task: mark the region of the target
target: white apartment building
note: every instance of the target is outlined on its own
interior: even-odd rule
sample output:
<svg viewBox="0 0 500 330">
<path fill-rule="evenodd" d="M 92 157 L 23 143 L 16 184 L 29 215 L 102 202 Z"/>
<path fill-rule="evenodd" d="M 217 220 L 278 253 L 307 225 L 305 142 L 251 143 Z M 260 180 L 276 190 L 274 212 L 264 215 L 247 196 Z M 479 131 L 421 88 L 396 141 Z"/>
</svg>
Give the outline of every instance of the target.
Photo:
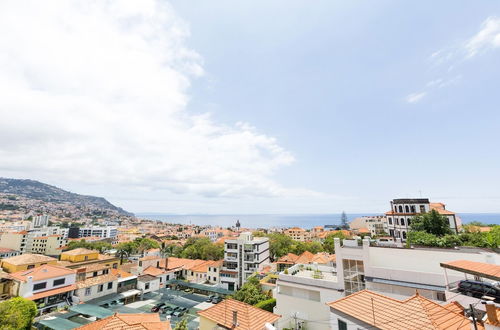
<svg viewBox="0 0 500 330">
<path fill-rule="evenodd" d="M 395 199 L 391 201 L 391 210 L 385 213 L 387 220 L 388 232 L 390 236 L 397 238 L 401 238 L 405 240 L 411 225 L 412 218 L 419 214 L 426 213 L 432 210 L 436 210 L 440 214 L 444 216 L 448 219 L 451 230 L 457 234 L 461 227 L 461 220 L 454 212 L 447 210 L 445 204 L 441 203 L 432 203 L 426 198 L 413 198 L 411 199 Z"/>
<path fill-rule="evenodd" d="M 492 251 L 478 248 L 457 248 L 453 249 L 437 248 L 400 248 L 376 246 L 371 246 L 368 239 L 363 240 L 361 246 L 357 240 L 344 240 L 342 246 L 339 239 L 335 239 L 335 247 L 337 262 L 337 273 L 338 281 L 343 284 L 346 295 L 365 289 L 379 292 L 397 299 L 403 299 L 413 296 L 417 290 L 420 295 L 436 301 L 446 301 L 446 279 L 440 264 L 446 262 L 461 260 L 466 260 L 494 264 L 500 264 L 500 255 Z M 448 281 L 453 282 L 463 279 L 463 273 L 448 271 Z"/>
<path fill-rule="evenodd" d="M 273 312 L 282 316 L 282 320 L 278 324 L 278 329 L 289 328 L 294 329 L 299 326 L 307 329 L 318 330 L 329 329 L 328 321 L 330 316 L 330 309 L 327 305 L 327 303 L 344 297 L 343 288 L 343 283 L 338 281 L 335 267 L 313 264 L 296 264 L 286 271 L 279 274 L 274 293 L 274 298 L 276 298 L 276 306 Z"/>
<path fill-rule="evenodd" d="M 37 215 L 33 216 L 32 221 L 31 228 L 37 228 L 44 227 L 48 226 L 49 222 L 50 216 L 46 214 L 39 214 L 41 215 Z"/>
<path fill-rule="evenodd" d="M 111 226 L 93 226 L 89 227 L 83 227 L 79 228 L 79 238 L 90 237 L 112 238 L 114 238 L 118 235 L 117 227 Z"/>
<path fill-rule="evenodd" d="M 226 240 L 223 266 L 220 272 L 220 279 L 222 286 L 230 290 L 236 290 L 242 286 L 253 273 L 261 269 L 264 265 L 269 263 L 269 239 L 266 237 L 255 237 L 249 232 L 244 232 L 236 239 Z"/>
</svg>

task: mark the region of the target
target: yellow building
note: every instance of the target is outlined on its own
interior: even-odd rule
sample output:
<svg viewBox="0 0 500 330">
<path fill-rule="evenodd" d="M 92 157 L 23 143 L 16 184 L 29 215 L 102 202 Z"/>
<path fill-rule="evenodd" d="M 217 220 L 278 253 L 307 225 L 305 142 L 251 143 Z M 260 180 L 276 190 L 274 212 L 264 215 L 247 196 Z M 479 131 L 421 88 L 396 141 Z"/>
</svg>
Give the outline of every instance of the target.
<svg viewBox="0 0 500 330">
<path fill-rule="evenodd" d="M 119 258 L 112 256 L 99 254 L 99 252 L 95 250 L 91 250 L 83 248 L 78 248 L 72 250 L 61 253 L 59 264 L 68 268 L 74 269 L 79 268 L 93 264 L 104 264 L 109 265 L 113 268 L 117 268 L 119 263 Z"/>
<path fill-rule="evenodd" d="M 5 272 L 12 273 L 16 272 L 30 269 L 41 266 L 47 264 L 53 265 L 57 264 L 57 259 L 48 256 L 37 254 L 31 254 L 27 253 L 29 254 L 25 254 L 3 259 L 0 261 L 0 266 Z"/>
</svg>

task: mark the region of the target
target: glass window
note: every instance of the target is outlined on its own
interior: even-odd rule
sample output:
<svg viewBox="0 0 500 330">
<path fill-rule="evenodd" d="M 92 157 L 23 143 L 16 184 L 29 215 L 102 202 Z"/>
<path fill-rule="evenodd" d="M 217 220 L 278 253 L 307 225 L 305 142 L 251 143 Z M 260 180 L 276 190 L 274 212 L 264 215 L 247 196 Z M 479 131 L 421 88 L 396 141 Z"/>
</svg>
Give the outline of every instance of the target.
<svg viewBox="0 0 500 330">
<path fill-rule="evenodd" d="M 91 287 L 89 287 L 85 289 L 85 296 L 89 296 L 91 293 Z"/>
<path fill-rule="evenodd" d="M 347 323 L 339 319 L 338 320 L 338 329 L 341 330 L 347 330 Z"/>
<path fill-rule="evenodd" d="M 56 286 L 61 285 L 65 283 L 65 278 L 61 278 L 61 279 L 54 280 L 53 285 L 54 286 Z"/>
<path fill-rule="evenodd" d="M 109 282 L 107 285 L 107 288 L 108 290 L 113 288 L 113 282 Z"/>
<path fill-rule="evenodd" d="M 47 284 L 46 282 L 41 282 L 43 283 L 38 283 L 33 285 L 33 289 L 34 291 L 39 290 L 46 288 Z"/>
<path fill-rule="evenodd" d="M 401 218 L 400 222 L 403 227 L 405 225 L 405 221 L 404 218 Z"/>
<path fill-rule="evenodd" d="M 102 292 L 103 290 L 103 286 L 104 288 L 103 284 L 102 284 L 98 286 L 98 292 Z"/>
</svg>

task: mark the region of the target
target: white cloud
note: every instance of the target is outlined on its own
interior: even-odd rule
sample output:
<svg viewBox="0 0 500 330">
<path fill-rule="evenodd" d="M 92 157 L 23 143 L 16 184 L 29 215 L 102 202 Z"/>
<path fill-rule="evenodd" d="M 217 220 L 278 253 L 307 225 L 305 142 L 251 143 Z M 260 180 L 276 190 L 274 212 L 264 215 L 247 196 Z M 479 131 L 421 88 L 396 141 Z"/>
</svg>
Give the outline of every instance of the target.
<svg viewBox="0 0 500 330">
<path fill-rule="evenodd" d="M 482 23 L 480 31 L 471 38 L 465 42 L 463 46 L 467 54 L 467 57 L 470 58 L 475 56 L 480 53 L 492 48 L 500 47 L 500 18 L 494 17 L 489 17 Z"/>
<path fill-rule="evenodd" d="M 185 45 L 189 32 L 188 27 L 164 1 L 145 0 L 139 1 L 13 1 L 0 1 L 0 173 L 29 177 L 64 180 L 71 182 L 99 183 L 168 190 L 174 193 L 186 193 L 201 196 L 282 196 L 315 195 L 306 189 L 286 189 L 273 180 L 273 174 L 282 167 L 293 163 L 294 157 L 273 138 L 244 123 L 228 126 L 217 123 L 209 114 L 193 115 L 186 110 L 190 80 L 204 74 L 202 57 Z"/>
<path fill-rule="evenodd" d="M 409 103 L 416 103 L 423 99 L 425 97 L 426 93 L 424 92 L 417 92 L 419 93 L 414 93 L 410 94 L 406 97 L 406 101 Z"/>
</svg>

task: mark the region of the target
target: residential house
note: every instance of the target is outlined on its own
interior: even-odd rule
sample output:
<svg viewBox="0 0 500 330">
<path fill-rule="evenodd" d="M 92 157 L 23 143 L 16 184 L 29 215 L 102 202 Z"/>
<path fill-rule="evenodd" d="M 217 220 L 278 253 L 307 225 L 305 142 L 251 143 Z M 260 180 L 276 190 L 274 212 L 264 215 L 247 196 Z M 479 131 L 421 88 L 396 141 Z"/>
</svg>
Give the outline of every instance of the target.
<svg viewBox="0 0 500 330">
<path fill-rule="evenodd" d="M 200 318 L 199 330 L 225 329 L 254 330 L 262 330 L 267 329 L 266 324 L 272 325 L 277 323 L 281 316 L 233 299 L 225 299 L 222 302 L 204 310 L 197 312 Z"/>
<path fill-rule="evenodd" d="M 12 273 L 31 269 L 47 264 L 53 265 L 57 264 L 57 259 L 48 256 L 37 254 L 26 253 L 26 254 L 19 255 L 3 259 L 0 262 L 0 266 L 4 271 L 8 273 Z"/>
<path fill-rule="evenodd" d="M 142 295 L 143 294 L 150 292 L 158 291 L 160 288 L 160 279 L 157 277 L 150 275 L 141 275 L 137 277 L 137 289 L 142 291 Z"/>
<path fill-rule="evenodd" d="M 4 248 L 0 247 L 0 259 L 2 259 L 11 257 L 15 256 L 20 255 L 20 253 L 19 251 L 8 248 Z"/>
<path fill-rule="evenodd" d="M 19 271 L 11 273 L 7 276 L 13 281 L 10 291 L 10 296 L 20 296 L 28 299 L 34 301 L 38 308 L 40 314 L 68 305 L 70 303 L 72 293 L 76 288 L 75 284 L 76 278 L 76 271 L 52 264 L 46 264 L 41 266 L 26 270 Z"/>
<path fill-rule="evenodd" d="M 78 302 L 84 302 L 98 298 L 110 294 L 117 293 L 118 285 L 118 278 L 115 274 L 111 273 L 112 267 L 108 264 L 98 264 L 94 263 L 81 267 L 76 270 L 77 274 L 76 280 L 75 301 Z"/>
<path fill-rule="evenodd" d="M 160 288 L 162 288 L 166 286 L 166 282 L 176 278 L 175 273 L 174 271 L 167 271 L 164 269 L 151 266 L 149 266 L 149 267 L 145 269 L 141 275 L 149 275 L 159 278 Z"/>
<path fill-rule="evenodd" d="M 436 303 L 418 294 L 418 293 L 407 299 L 403 300 L 399 300 L 392 298 L 367 290 L 363 290 L 344 298 L 328 303 L 331 312 L 330 321 L 330 328 L 342 330 L 360 330 L 377 329 L 386 330 L 429 329 L 441 329 L 468 330 L 473 329 L 471 321 L 461 313 L 457 313 L 454 308 L 450 308 Z"/>
<path fill-rule="evenodd" d="M 79 248 L 71 250 L 61 253 L 60 260 L 57 264 L 73 269 L 81 268 L 93 264 L 104 264 L 109 265 L 113 268 L 117 268 L 119 264 L 119 258 L 113 256 L 100 254 L 97 250 L 91 250 L 83 248 Z"/>
<path fill-rule="evenodd" d="M 388 233 L 388 229 L 387 220 L 386 216 L 363 216 L 354 219 L 349 225 L 351 230 L 355 233 L 359 234 L 363 233 L 367 233 L 372 236 L 386 234 Z"/>
</svg>

